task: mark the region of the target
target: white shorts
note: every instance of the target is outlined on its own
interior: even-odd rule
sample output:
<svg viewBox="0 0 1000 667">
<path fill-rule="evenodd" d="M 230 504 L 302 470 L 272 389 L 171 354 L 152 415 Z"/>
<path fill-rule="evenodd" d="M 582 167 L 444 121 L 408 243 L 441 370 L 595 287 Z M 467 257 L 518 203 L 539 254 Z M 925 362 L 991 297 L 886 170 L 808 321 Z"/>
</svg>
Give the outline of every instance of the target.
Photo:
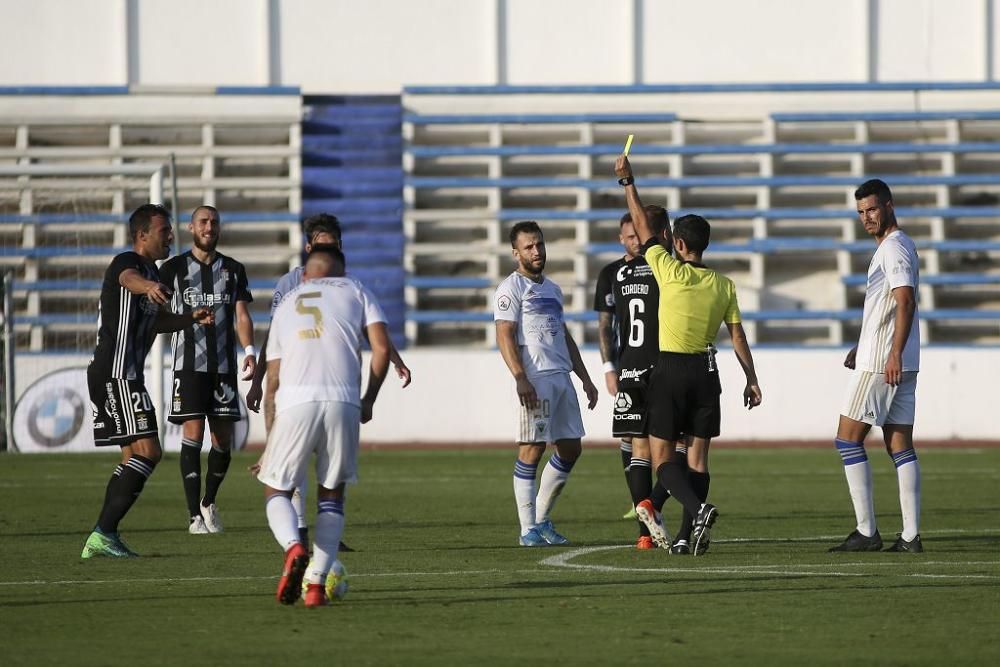
<svg viewBox="0 0 1000 667">
<path fill-rule="evenodd" d="M 523 443 L 554 442 L 558 440 L 582 438 L 585 434 L 577 395 L 568 373 L 554 373 L 528 379 L 534 387 L 539 401 L 535 408 L 531 409 L 518 405 L 519 423 L 515 442 Z"/>
<path fill-rule="evenodd" d="M 277 414 L 269 436 L 258 477 L 259 481 L 275 489 L 290 491 L 296 487 L 298 481 L 305 479 L 311 453 L 316 453 L 316 476 L 318 484 L 332 490 L 342 483 L 353 483 L 357 481 L 357 465 L 360 425 L 360 408 L 350 404 L 336 401 L 321 401 L 295 405 Z"/>
<path fill-rule="evenodd" d="M 913 425 L 915 415 L 915 391 L 917 380 L 917 371 L 907 371 L 902 373 L 901 383 L 894 387 L 885 382 L 885 374 L 859 370 L 854 370 L 852 374 L 845 395 L 845 399 L 841 414 L 853 420 L 882 427 L 884 424 Z"/>
</svg>

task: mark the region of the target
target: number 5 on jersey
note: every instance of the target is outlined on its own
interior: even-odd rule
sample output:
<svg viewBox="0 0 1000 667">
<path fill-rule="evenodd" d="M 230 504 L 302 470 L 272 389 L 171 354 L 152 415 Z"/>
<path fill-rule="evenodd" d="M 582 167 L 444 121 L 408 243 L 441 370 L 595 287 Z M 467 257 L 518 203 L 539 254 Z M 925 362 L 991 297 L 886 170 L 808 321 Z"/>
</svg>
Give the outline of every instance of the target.
<svg viewBox="0 0 1000 667">
<path fill-rule="evenodd" d="M 306 301 L 310 299 L 320 299 L 323 295 L 319 292 L 307 292 L 298 296 L 295 301 L 297 313 L 313 317 L 313 328 L 300 329 L 297 333 L 300 339 L 319 339 L 323 330 L 323 317 L 321 309 L 317 306 L 307 305 Z"/>
</svg>

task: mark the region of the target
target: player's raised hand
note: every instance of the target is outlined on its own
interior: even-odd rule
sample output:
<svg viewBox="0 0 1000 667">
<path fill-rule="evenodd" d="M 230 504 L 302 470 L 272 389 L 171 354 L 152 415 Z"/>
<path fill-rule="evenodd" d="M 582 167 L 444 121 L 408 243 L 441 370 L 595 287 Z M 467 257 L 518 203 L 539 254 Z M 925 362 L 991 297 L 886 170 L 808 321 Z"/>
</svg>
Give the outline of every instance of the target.
<svg viewBox="0 0 1000 667">
<path fill-rule="evenodd" d="M 529 409 L 533 409 L 537 407 L 538 401 L 536 390 L 530 381 L 524 376 L 516 378 L 516 389 L 519 399 L 521 405 Z"/>
<path fill-rule="evenodd" d="M 743 394 L 745 408 L 746 406 L 749 411 L 758 406 L 762 403 L 762 392 L 758 384 L 747 384 Z"/>
<path fill-rule="evenodd" d="M 170 300 L 172 296 L 172 292 L 169 287 L 161 283 L 150 281 L 145 293 L 145 295 L 150 301 L 159 305 L 166 305 Z"/>
<path fill-rule="evenodd" d="M 255 356 L 247 354 L 245 355 L 243 365 L 242 364 L 243 376 L 240 378 L 245 381 L 250 380 L 254 377 L 257 363 Z"/>
<path fill-rule="evenodd" d="M 625 178 L 629 178 L 633 176 L 631 165 L 627 157 L 623 154 L 617 157 L 615 163 L 615 175 L 620 179 Z"/>
<path fill-rule="evenodd" d="M 846 357 L 844 362 L 844 366 L 849 369 L 855 369 L 856 361 L 857 350 L 857 346 L 854 346 L 848 353 Z"/>
<path fill-rule="evenodd" d="M 192 319 L 195 323 L 203 325 L 214 325 L 215 321 L 215 313 L 213 308 L 205 307 L 201 307 L 194 309 L 191 313 Z"/>
</svg>

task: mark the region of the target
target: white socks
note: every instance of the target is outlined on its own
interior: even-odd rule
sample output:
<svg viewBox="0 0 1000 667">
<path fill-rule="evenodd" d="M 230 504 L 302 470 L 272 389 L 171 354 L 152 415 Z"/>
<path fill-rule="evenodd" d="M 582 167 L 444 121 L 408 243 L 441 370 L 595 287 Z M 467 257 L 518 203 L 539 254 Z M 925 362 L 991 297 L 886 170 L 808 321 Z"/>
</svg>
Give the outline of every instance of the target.
<svg viewBox="0 0 1000 667">
<path fill-rule="evenodd" d="M 863 444 L 837 438 L 835 442 L 838 452 L 842 458 L 845 473 L 856 517 L 858 532 L 867 537 L 871 537 L 877 531 L 874 508 L 871 468 Z"/>
<path fill-rule="evenodd" d="M 537 464 L 528 464 L 516 459 L 514 468 L 513 481 L 514 492 L 522 536 L 535 526 L 536 521 L 535 498 L 536 476 Z"/>
<path fill-rule="evenodd" d="M 306 574 L 307 583 L 323 584 L 332 565 L 337 560 L 338 550 L 345 522 L 343 500 L 319 500 L 317 508 L 317 513 L 314 537 L 314 548 L 309 570 Z"/>
<path fill-rule="evenodd" d="M 899 490 L 900 507 L 902 518 L 902 540 L 911 541 L 919 534 L 919 526 L 921 491 L 921 483 L 920 468 L 915 449 L 911 448 L 891 455 L 896 468 Z"/>
<path fill-rule="evenodd" d="M 283 551 L 287 551 L 291 546 L 299 541 L 299 533 L 297 523 L 297 517 L 290 498 L 279 494 L 266 499 L 266 514 L 269 526 L 275 538 Z"/>
<path fill-rule="evenodd" d="M 303 528 L 307 527 L 307 523 L 305 510 L 306 496 L 306 484 L 304 480 L 303 483 L 297 485 L 293 492 L 291 500 L 295 511 L 297 515 L 298 527 Z"/>
<path fill-rule="evenodd" d="M 554 453 L 549 460 L 542 473 L 539 489 L 535 503 L 535 518 L 537 523 L 542 523 L 548 520 L 551 510 L 564 487 L 575 461 L 568 462 L 560 458 L 558 453 Z"/>
</svg>

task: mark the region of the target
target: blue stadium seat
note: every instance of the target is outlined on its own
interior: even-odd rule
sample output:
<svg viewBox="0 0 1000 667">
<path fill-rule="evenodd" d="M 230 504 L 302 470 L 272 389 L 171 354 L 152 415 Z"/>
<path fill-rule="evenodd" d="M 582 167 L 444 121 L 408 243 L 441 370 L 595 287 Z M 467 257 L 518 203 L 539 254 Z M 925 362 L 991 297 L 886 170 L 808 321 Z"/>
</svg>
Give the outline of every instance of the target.
<svg viewBox="0 0 1000 667">
<path fill-rule="evenodd" d="M 578 114 L 556 113 L 535 113 L 531 114 L 444 114 L 430 115 L 404 114 L 403 121 L 417 125 L 472 124 L 561 124 L 584 123 L 668 123 L 677 120 L 676 115 L 669 113 L 582 113 Z"/>
<path fill-rule="evenodd" d="M 892 154 L 947 153 L 965 154 L 978 153 L 1000 153 L 1000 142 L 924 143 L 893 142 L 889 143 L 810 143 L 682 145 L 648 144 L 634 145 L 629 153 L 637 155 L 729 155 L 786 154 L 790 155 L 809 154 L 868 154 L 881 153 Z M 462 146 L 412 146 L 406 151 L 414 157 L 423 158 L 462 156 L 578 155 L 616 156 L 621 150 L 621 144 L 588 144 L 584 145 Z"/>
<path fill-rule="evenodd" d="M 883 122 L 898 121 L 969 120 L 1000 120 L 1000 111 L 905 111 L 873 112 L 811 112 L 777 113 L 771 114 L 771 118 L 778 122 L 828 122 L 861 121 Z"/>
<path fill-rule="evenodd" d="M 796 186 L 831 187 L 857 187 L 859 178 L 851 176 L 798 175 L 794 176 L 692 176 L 673 178 L 642 178 L 642 188 L 745 187 L 792 187 Z M 442 177 L 411 177 L 405 178 L 406 185 L 417 188 L 578 188 L 590 190 L 619 188 L 613 178 L 586 179 L 574 178 L 520 177 L 486 178 Z M 884 180 L 896 186 L 931 186 L 1000 185 L 1000 173 L 980 174 L 938 175 L 919 175 L 905 174 L 880 176 Z"/>
</svg>

